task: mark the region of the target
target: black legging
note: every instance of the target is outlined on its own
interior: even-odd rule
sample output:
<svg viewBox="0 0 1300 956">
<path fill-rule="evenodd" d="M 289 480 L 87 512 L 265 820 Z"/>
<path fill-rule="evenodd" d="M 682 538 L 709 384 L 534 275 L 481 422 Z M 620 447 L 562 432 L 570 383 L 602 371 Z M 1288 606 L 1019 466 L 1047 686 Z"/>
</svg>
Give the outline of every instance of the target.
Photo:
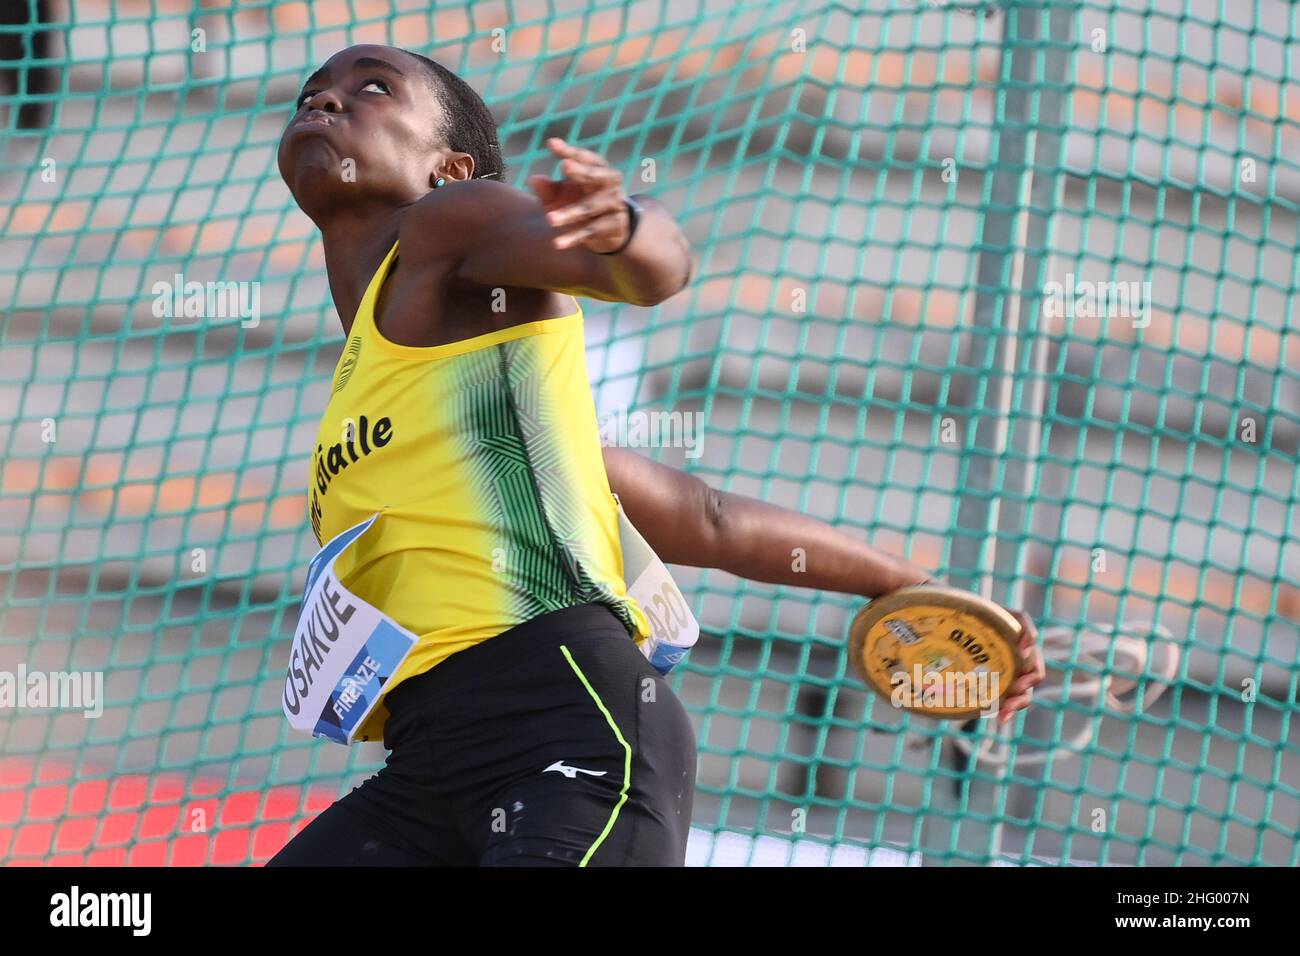
<svg viewBox="0 0 1300 956">
<path fill-rule="evenodd" d="M 390 714 L 384 742 L 391 752 L 384 768 L 328 808 L 269 861 L 268 865 L 447 865 L 451 866 L 646 865 L 681 866 L 684 862 L 695 780 L 696 751 L 693 727 L 679 699 L 638 650 L 617 618 L 605 607 L 592 605 L 551 612 L 450 657 L 428 672 L 405 681 L 385 698 Z"/>
</svg>

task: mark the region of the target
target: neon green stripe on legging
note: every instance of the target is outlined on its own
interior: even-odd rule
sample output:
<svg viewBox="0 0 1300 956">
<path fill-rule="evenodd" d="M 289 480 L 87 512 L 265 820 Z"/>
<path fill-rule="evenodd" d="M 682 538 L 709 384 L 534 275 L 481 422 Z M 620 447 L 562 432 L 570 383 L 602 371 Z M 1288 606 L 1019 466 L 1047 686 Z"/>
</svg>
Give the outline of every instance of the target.
<svg viewBox="0 0 1300 956">
<path fill-rule="evenodd" d="M 624 769 L 624 778 L 618 801 L 601 833 L 579 862 L 580 867 L 586 866 L 592 856 L 606 838 L 612 829 L 619 813 L 626 800 L 630 784 L 630 770 L 632 751 L 600 697 L 585 676 L 565 645 L 561 645 L 562 652 L 607 721 L 620 745 L 623 747 L 625 756 Z"/>
</svg>

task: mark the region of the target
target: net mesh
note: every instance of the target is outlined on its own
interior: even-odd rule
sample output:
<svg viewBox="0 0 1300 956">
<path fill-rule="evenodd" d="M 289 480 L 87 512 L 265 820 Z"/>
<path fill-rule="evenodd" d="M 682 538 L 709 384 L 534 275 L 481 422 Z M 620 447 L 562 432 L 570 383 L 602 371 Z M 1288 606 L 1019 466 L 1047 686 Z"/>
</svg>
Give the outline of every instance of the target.
<svg viewBox="0 0 1300 956">
<path fill-rule="evenodd" d="M 1300 751 L 1293 741 L 1300 597 L 1296 581 L 1300 354 L 1292 324 L 1300 246 L 1300 100 L 1292 79 L 1296 12 L 1288 3 L 1224 4 L 1204 0 L 955 7 L 944 3 L 708 0 L 439 3 L 369 0 L 254 3 L 18 0 L 0 23 L 0 275 L 5 373 L 1 378 L 0 861 L 195 864 L 264 862 L 306 821 L 383 762 L 375 745 L 345 749 L 292 734 L 279 711 L 284 662 L 312 541 L 305 502 L 310 446 L 342 343 L 317 237 L 276 174 L 274 148 L 302 80 L 332 52 L 374 41 L 423 51 L 466 77 L 495 111 L 513 184 L 554 168 L 542 144 L 557 134 L 595 150 L 676 211 L 699 263 L 691 289 L 654 310 L 586 301 L 589 368 L 602 415 L 661 410 L 703 415 L 699 445 L 643 449 L 718 486 L 811 513 L 965 584 L 1026 606 L 1049 632 L 1049 684 L 1013 735 L 904 715 L 866 692 L 847 663 L 843 637 L 859 599 L 757 584 L 714 571 L 680 573 L 705 637 L 673 678 L 698 731 L 700 767 L 689 861 L 696 864 L 1137 863 L 1297 865 Z M 247 308 L 174 313 L 159 303 L 186 283 L 231 282 Z M 101 706 L 41 706 L 102 679 Z"/>
</svg>

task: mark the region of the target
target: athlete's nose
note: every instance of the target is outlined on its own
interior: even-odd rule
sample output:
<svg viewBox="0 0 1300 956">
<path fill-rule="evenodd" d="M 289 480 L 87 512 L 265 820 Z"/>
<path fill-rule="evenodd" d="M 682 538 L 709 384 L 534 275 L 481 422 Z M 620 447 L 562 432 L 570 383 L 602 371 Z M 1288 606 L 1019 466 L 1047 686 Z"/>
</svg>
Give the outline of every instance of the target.
<svg viewBox="0 0 1300 956">
<path fill-rule="evenodd" d="M 328 113 L 336 113 L 341 111 L 341 104 L 339 99 L 332 89 L 326 89 L 313 94 L 306 100 L 305 105 L 309 110 L 318 110 Z"/>
</svg>

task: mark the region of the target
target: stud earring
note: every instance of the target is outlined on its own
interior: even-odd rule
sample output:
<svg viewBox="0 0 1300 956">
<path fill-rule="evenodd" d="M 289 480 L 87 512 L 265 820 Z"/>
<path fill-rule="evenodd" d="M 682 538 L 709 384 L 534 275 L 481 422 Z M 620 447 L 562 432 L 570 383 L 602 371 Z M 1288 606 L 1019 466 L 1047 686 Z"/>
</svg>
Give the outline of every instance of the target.
<svg viewBox="0 0 1300 956">
<path fill-rule="evenodd" d="M 440 187 L 446 184 L 446 179 L 439 177 L 435 183 L 435 187 Z"/>
</svg>

